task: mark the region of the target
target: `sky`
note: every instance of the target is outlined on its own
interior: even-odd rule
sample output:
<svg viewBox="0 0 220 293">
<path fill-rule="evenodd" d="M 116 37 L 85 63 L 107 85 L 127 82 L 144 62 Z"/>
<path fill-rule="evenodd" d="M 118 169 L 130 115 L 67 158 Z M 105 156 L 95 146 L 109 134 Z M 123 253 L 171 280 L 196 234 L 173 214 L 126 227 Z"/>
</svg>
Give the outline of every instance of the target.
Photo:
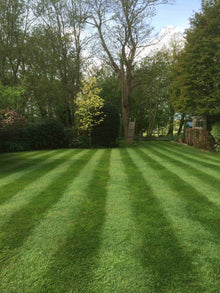
<svg viewBox="0 0 220 293">
<path fill-rule="evenodd" d="M 190 24 L 189 19 L 190 18 L 194 15 L 194 12 L 199 12 L 201 7 L 201 0 L 176 0 L 174 5 L 161 5 L 157 7 L 157 12 L 156 16 L 154 16 L 151 23 L 153 27 L 155 27 L 156 31 L 160 31 L 162 27 L 173 26 L 177 28 L 181 31 L 183 31 L 188 28 L 189 28 Z"/>
</svg>

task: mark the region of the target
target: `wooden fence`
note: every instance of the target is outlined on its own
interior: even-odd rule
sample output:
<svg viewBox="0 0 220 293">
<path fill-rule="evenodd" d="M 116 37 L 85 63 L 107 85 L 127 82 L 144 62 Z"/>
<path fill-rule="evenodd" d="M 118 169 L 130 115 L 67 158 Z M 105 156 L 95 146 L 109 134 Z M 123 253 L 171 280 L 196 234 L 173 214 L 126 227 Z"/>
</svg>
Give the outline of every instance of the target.
<svg viewBox="0 0 220 293">
<path fill-rule="evenodd" d="M 187 145 L 193 145 L 197 147 L 210 150 L 213 149 L 214 144 L 214 140 L 210 133 L 210 131 L 201 129 L 191 128 L 193 129 L 189 128 L 185 130 L 185 141 Z"/>
</svg>

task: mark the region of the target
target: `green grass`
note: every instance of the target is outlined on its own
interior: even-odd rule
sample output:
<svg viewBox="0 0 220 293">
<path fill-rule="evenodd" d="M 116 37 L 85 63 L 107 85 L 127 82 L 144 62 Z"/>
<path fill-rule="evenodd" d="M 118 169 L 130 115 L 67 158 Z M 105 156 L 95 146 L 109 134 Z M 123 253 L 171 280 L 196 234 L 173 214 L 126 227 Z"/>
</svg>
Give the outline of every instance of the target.
<svg viewBox="0 0 220 293">
<path fill-rule="evenodd" d="M 80 150 L 62 150 L 0 154 L 0 293 L 64 293 L 76 292 L 103 293 L 113 292 L 124 293 L 172 292 L 177 293 L 220 292 L 220 158 L 218 154 L 201 151 L 194 148 L 167 142 L 145 142 L 132 147 L 116 149 Z"/>
</svg>

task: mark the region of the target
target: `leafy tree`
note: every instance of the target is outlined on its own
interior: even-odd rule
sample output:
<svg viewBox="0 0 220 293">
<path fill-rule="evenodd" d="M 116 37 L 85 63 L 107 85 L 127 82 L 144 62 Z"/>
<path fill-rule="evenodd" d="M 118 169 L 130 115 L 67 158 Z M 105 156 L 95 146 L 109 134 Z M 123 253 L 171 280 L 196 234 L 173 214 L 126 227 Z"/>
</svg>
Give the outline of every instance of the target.
<svg viewBox="0 0 220 293">
<path fill-rule="evenodd" d="M 78 93 L 76 101 L 75 100 L 76 109 L 75 113 L 77 121 L 77 127 L 80 131 L 88 133 L 90 135 L 92 130 L 94 126 L 101 123 L 104 119 L 103 113 L 102 109 L 104 104 L 104 100 L 99 96 L 101 89 L 97 87 L 97 81 L 95 77 L 94 77 L 90 80 L 85 80 L 83 81 L 83 85 L 81 91 Z"/>
<path fill-rule="evenodd" d="M 176 61 L 173 66 L 172 83 L 172 101 L 176 111 L 182 113 L 186 113 L 186 112 L 198 115 L 206 115 L 208 116 L 220 114 L 220 88 L 219 84 L 220 76 L 220 36 L 219 32 L 220 20 L 220 4 L 219 0 L 214 0 L 212 1 L 203 1 L 202 10 L 200 13 L 196 13 L 194 17 L 191 20 L 191 26 L 186 35 L 186 40 L 185 49 L 177 56 Z"/>
<path fill-rule="evenodd" d="M 0 66 L 0 80 L 3 85 L 16 85 L 19 83 L 19 79 L 22 79 L 25 69 L 25 58 L 26 42 L 26 38 L 29 32 L 30 28 L 31 21 L 30 12 L 30 6 L 31 0 L 0 0 Z"/>
<path fill-rule="evenodd" d="M 132 110 L 131 100 L 133 85 L 133 70 L 135 61 L 138 51 L 148 43 L 151 30 L 148 21 L 153 14 L 155 5 L 167 3 L 169 1 L 161 0 L 150 0 L 146 1 L 138 0 L 122 0 L 116 1 L 112 0 L 108 1 L 104 0 L 87 0 L 90 5 L 90 9 L 91 13 L 90 22 L 96 30 L 99 37 L 100 43 L 104 53 L 102 57 L 109 63 L 117 75 L 120 81 L 121 93 L 121 98 L 122 116 L 124 132 L 124 136 L 126 139 L 128 132 L 128 125 Z"/>
<path fill-rule="evenodd" d="M 3 109 L 13 110 L 21 114 L 24 114 L 23 107 L 23 102 L 24 88 L 20 86 L 13 87 L 7 86 L 3 86 L 0 82 L 0 110 Z"/>
<path fill-rule="evenodd" d="M 94 71 L 95 75 L 97 78 L 98 84 L 101 89 L 100 96 L 101 97 L 105 100 L 105 103 L 114 105 L 121 113 L 121 100 L 120 83 L 117 76 L 111 67 L 102 64 L 101 68 L 99 68 Z"/>
<path fill-rule="evenodd" d="M 212 127 L 211 133 L 213 137 L 215 140 L 215 147 L 216 151 L 220 152 L 220 121 L 218 122 L 216 122 Z"/>
<path fill-rule="evenodd" d="M 168 52 L 159 52 L 153 56 L 145 58 L 138 69 L 135 71 L 134 78 L 134 83 L 136 87 L 134 91 L 132 102 L 133 102 L 133 114 L 137 121 L 137 127 L 138 135 L 140 135 L 143 131 L 147 131 L 147 135 L 151 136 L 156 126 L 162 125 L 162 120 L 168 123 L 169 114 L 170 110 L 169 95 L 169 70 L 172 59 Z"/>
</svg>

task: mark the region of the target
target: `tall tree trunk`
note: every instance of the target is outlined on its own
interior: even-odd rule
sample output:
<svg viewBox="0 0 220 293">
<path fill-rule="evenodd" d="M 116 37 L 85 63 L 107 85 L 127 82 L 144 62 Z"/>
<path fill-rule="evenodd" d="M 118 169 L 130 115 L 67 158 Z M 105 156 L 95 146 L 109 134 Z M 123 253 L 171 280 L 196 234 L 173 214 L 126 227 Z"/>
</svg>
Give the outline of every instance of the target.
<svg viewBox="0 0 220 293">
<path fill-rule="evenodd" d="M 122 111 L 123 129 L 123 134 L 125 139 L 127 139 L 128 133 L 129 120 L 130 116 L 130 111 L 129 98 L 127 89 L 124 76 L 121 76 L 121 93 L 122 107 Z"/>
<path fill-rule="evenodd" d="M 169 127 L 167 134 L 168 136 L 170 136 L 168 135 L 173 136 L 174 124 L 174 116 L 175 112 L 173 107 L 171 107 L 170 112 Z"/>
<path fill-rule="evenodd" d="M 183 126 L 185 121 L 185 113 L 183 113 L 181 117 L 180 123 L 177 135 L 180 135 L 182 131 Z"/>
<path fill-rule="evenodd" d="M 128 134 L 129 120 L 131 112 L 130 102 L 130 98 L 132 87 L 131 82 L 132 84 L 131 73 L 125 72 L 125 68 L 124 67 L 123 62 L 121 62 L 120 81 L 121 88 L 121 92 L 122 112 L 123 129 L 123 133 L 125 140 L 127 140 Z"/>
</svg>

